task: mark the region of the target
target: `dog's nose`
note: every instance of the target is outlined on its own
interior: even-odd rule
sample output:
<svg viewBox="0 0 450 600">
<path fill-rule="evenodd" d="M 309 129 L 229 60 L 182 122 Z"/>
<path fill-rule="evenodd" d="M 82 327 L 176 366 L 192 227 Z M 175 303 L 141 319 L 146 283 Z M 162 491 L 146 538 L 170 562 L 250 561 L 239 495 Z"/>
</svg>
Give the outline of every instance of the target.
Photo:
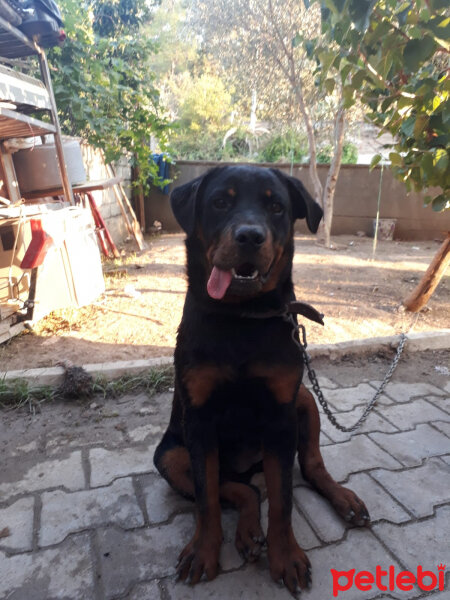
<svg viewBox="0 0 450 600">
<path fill-rule="evenodd" d="M 265 242 L 266 238 L 266 231 L 262 226 L 254 224 L 243 224 L 236 227 L 234 234 L 235 239 L 238 244 L 242 245 L 261 246 Z"/>
</svg>

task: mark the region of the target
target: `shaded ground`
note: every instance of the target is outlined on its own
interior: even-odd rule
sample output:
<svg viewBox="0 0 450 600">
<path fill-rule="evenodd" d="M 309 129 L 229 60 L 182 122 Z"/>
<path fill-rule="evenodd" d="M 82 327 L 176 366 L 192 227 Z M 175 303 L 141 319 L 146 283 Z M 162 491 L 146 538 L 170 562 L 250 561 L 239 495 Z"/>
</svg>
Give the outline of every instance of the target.
<svg viewBox="0 0 450 600">
<path fill-rule="evenodd" d="M 58 311 L 36 324 L 33 332 L 23 335 L 0 347 L 0 370 L 9 370 L 53 365 L 62 358 L 81 364 L 172 355 L 177 327 L 180 320 L 186 287 L 184 236 L 173 234 L 150 238 L 148 250 L 138 255 L 130 248 L 123 260 L 106 265 L 106 294 L 92 305 L 76 310 Z M 297 235 L 294 265 L 294 278 L 297 297 L 312 304 L 325 315 L 325 328 L 308 322 L 309 343 L 333 343 L 352 339 L 395 334 L 408 330 L 413 323 L 415 332 L 450 327 L 449 277 L 444 278 L 425 310 L 418 317 L 398 310 L 401 301 L 413 288 L 428 266 L 440 243 L 436 241 L 418 242 L 378 242 L 376 257 L 372 262 L 372 239 L 353 236 L 336 236 L 334 250 L 326 249 L 316 244 L 313 237 Z"/>
</svg>

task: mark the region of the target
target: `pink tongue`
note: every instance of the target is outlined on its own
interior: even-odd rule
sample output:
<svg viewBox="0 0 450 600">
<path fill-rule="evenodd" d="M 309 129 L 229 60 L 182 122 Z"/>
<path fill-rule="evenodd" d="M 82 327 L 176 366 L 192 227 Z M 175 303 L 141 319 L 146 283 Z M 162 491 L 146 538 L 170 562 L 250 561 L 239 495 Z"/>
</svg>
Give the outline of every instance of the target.
<svg viewBox="0 0 450 600">
<path fill-rule="evenodd" d="M 207 290 L 209 295 L 214 299 L 219 300 L 223 298 L 231 282 L 232 276 L 231 271 L 225 271 L 218 268 L 214 266 L 207 284 Z"/>
</svg>

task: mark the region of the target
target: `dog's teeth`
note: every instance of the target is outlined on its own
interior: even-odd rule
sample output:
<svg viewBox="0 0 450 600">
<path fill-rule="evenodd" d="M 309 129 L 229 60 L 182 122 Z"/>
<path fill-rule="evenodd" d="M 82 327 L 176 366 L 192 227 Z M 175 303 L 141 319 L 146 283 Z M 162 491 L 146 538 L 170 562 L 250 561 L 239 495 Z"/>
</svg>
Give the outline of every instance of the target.
<svg viewBox="0 0 450 600">
<path fill-rule="evenodd" d="M 257 278 L 259 274 L 259 270 L 255 270 L 252 274 L 247 276 L 239 275 L 237 274 L 235 269 L 233 267 L 232 272 L 232 274 L 234 278 L 244 280 L 253 280 Z"/>
</svg>

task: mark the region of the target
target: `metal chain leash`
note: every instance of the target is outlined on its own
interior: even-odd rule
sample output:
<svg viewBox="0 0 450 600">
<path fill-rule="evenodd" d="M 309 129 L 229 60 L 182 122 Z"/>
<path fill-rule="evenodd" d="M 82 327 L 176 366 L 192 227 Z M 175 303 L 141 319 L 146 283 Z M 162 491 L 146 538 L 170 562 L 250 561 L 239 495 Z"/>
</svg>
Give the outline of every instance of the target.
<svg viewBox="0 0 450 600">
<path fill-rule="evenodd" d="M 407 338 L 404 333 L 401 334 L 399 344 L 397 348 L 396 355 L 381 384 L 373 397 L 366 406 L 361 416 L 355 424 L 350 427 L 346 427 L 340 424 L 332 413 L 326 400 L 320 388 L 315 371 L 311 368 L 310 361 L 310 357 L 306 350 L 307 346 L 305 326 L 296 324 L 295 317 L 291 314 L 286 314 L 285 318 L 292 326 L 292 330 L 291 335 L 294 342 L 302 353 L 307 370 L 314 392 L 326 415 L 330 422 L 339 430 L 345 432 L 352 432 L 358 429 L 365 421 L 390 380 L 397 366 L 402 353 Z M 297 333 L 299 340 L 295 337 Z"/>
</svg>

